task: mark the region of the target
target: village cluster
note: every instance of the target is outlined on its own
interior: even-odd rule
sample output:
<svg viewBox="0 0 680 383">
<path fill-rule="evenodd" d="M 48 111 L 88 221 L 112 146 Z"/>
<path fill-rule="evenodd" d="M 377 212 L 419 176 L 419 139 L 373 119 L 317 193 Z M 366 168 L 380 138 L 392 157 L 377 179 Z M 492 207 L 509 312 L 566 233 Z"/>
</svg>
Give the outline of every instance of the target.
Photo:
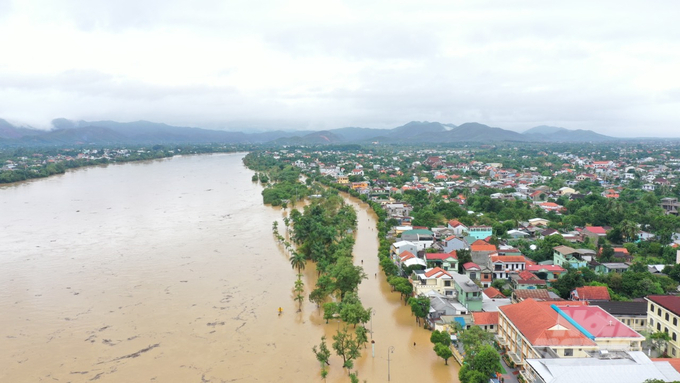
<svg viewBox="0 0 680 383">
<path fill-rule="evenodd" d="M 647 379 L 680 380 L 680 299 L 677 295 L 680 240 L 678 216 L 678 170 L 680 166 L 677 148 L 631 148 L 586 148 L 564 151 L 524 151 L 514 148 L 382 151 L 378 149 L 321 151 L 304 147 L 266 152 L 273 157 L 301 169 L 308 177 L 324 177 L 344 186 L 362 200 L 380 204 L 387 217 L 390 260 L 413 285 L 413 296 L 428 297 L 431 305 L 426 320 L 429 328 L 452 333 L 454 357 L 464 364 L 463 347 L 456 347 L 456 330 L 477 326 L 493 334 L 506 366 L 515 371 L 511 379 L 530 382 L 594 382 L 602 378 L 643 382 Z M 575 211 L 576 200 L 582 206 L 593 202 L 614 210 L 645 202 L 657 216 L 634 222 L 623 211 L 619 220 L 605 222 Z"/>
</svg>

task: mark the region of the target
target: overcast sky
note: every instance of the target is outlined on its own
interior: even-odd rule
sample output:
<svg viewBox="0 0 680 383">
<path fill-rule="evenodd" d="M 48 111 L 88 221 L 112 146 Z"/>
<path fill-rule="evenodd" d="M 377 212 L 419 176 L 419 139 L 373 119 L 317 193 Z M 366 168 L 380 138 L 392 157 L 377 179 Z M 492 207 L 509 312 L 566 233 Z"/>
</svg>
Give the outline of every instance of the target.
<svg viewBox="0 0 680 383">
<path fill-rule="evenodd" d="M 545 124 L 621 136 L 680 136 L 680 1 L 513 1 L 432 1 L 364 0 L 352 1 L 98 0 L 0 0 L 0 118 L 47 128 L 52 118 L 130 121 L 142 119 L 171 124 L 240 130 L 246 127 L 300 129 L 328 129 L 349 126 L 385 128 L 398 126 L 412 120 L 459 124 L 471 121 L 519 131 Z"/>
</svg>

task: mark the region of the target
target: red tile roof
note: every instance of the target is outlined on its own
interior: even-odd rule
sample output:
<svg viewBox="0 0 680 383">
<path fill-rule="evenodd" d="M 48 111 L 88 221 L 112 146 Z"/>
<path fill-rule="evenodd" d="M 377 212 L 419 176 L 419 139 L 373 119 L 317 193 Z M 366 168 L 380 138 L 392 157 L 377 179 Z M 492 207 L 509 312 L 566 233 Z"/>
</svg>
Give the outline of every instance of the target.
<svg viewBox="0 0 680 383">
<path fill-rule="evenodd" d="M 425 275 L 426 277 L 430 278 L 435 277 L 433 278 L 438 278 L 445 277 L 452 278 L 450 274 L 446 271 L 438 267 L 436 267 L 429 270 L 426 270 Z"/>
<path fill-rule="evenodd" d="M 537 276 L 532 273 L 528 271 L 525 270 L 518 273 L 519 278 L 523 280 L 541 280 Z"/>
<path fill-rule="evenodd" d="M 528 299 L 520 303 L 499 307 L 499 309 L 508 319 L 524 336 L 533 346 L 596 346 L 595 342 L 588 338 L 566 319 L 560 315 L 548 305 L 541 304 L 532 299 Z"/>
<path fill-rule="evenodd" d="M 560 309 L 569 315 L 574 320 L 594 336 L 597 338 L 640 338 L 644 339 L 644 337 L 630 328 L 598 306 L 565 306 Z"/>
<path fill-rule="evenodd" d="M 486 288 L 483 292 L 486 296 L 493 299 L 494 298 L 505 298 L 507 297 L 503 294 L 497 289 L 493 287 Z"/>
<path fill-rule="evenodd" d="M 473 320 L 475 325 L 498 325 L 499 320 L 499 316 L 498 312 L 472 312 Z"/>
<path fill-rule="evenodd" d="M 552 300 L 547 290 L 543 289 L 533 289 L 531 290 L 516 290 L 512 293 L 520 300 L 528 299 L 530 298 L 538 300 L 548 301 Z"/>
<path fill-rule="evenodd" d="M 492 263 L 501 262 L 507 263 L 514 262 L 526 262 L 526 260 L 524 256 L 491 256 L 490 258 Z"/>
<path fill-rule="evenodd" d="M 460 221 L 453 219 L 455 220 L 450 220 L 448 223 L 450 226 L 454 228 L 459 226 L 463 226 L 466 227 Z"/>
<path fill-rule="evenodd" d="M 603 227 L 599 226 L 587 226 L 589 227 L 585 227 L 585 230 L 595 234 L 602 235 L 606 234 L 606 230 Z"/>
<path fill-rule="evenodd" d="M 585 286 L 583 287 L 576 288 L 576 292 L 578 300 L 586 301 L 589 300 L 604 300 L 608 301 L 611 300 L 607 286 Z"/>
<path fill-rule="evenodd" d="M 563 272 L 567 271 L 563 268 L 557 265 L 526 265 L 526 270 L 534 273 L 543 271 L 544 270 L 547 272 Z"/>
<path fill-rule="evenodd" d="M 468 262 L 464 264 L 463 263 L 463 268 L 466 270 L 470 269 L 474 267 L 481 270 L 481 267 L 475 263 L 473 262 Z"/>
<path fill-rule="evenodd" d="M 444 260 L 450 258 L 458 259 L 457 258 L 457 256 L 455 252 L 456 251 L 449 253 L 426 253 L 426 256 L 425 254 L 427 260 Z"/>
<path fill-rule="evenodd" d="M 675 296 L 652 295 L 645 298 L 661 306 L 670 311 L 676 315 L 680 316 L 680 297 Z"/>
<path fill-rule="evenodd" d="M 495 251 L 497 250 L 496 246 L 482 240 L 477 240 L 470 245 L 470 250 L 473 251 Z"/>
<path fill-rule="evenodd" d="M 401 262 L 403 262 L 409 259 L 414 258 L 415 258 L 415 255 L 412 253 L 406 250 L 399 254 L 399 255 Z"/>
</svg>

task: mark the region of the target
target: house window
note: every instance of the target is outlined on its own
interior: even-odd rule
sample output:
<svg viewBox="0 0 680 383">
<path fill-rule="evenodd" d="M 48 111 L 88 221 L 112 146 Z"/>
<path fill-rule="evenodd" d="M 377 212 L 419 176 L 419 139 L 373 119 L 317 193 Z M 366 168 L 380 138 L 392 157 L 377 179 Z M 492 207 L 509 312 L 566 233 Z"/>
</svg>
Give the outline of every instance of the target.
<svg viewBox="0 0 680 383">
<path fill-rule="evenodd" d="M 471 280 L 475 280 L 477 279 L 476 274 L 475 272 L 471 272 L 470 274 L 470 278 Z"/>
<path fill-rule="evenodd" d="M 661 328 L 660 323 L 657 323 L 657 327 L 656 325 L 657 329 L 657 331 L 661 331 Z"/>
<path fill-rule="evenodd" d="M 657 310 L 657 315 L 660 316 L 661 316 L 661 310 L 659 307 Z"/>
<path fill-rule="evenodd" d="M 564 349 L 564 356 L 573 356 L 573 349 L 567 348 L 568 349 Z"/>
<path fill-rule="evenodd" d="M 674 357 L 676 354 L 676 350 L 674 347 L 671 352 Z"/>
<path fill-rule="evenodd" d="M 675 341 L 677 340 L 676 334 L 674 331 L 672 335 L 672 340 Z"/>
<path fill-rule="evenodd" d="M 450 296 L 454 295 L 453 294 L 453 291 L 451 290 L 446 290 L 445 293 L 445 295 Z"/>
<path fill-rule="evenodd" d="M 674 317 L 673 320 L 673 325 L 676 326 L 677 326 L 677 317 Z"/>
<path fill-rule="evenodd" d="M 446 280 L 445 282 L 444 280 L 444 286 L 448 287 L 451 286 L 451 281 Z"/>
<path fill-rule="evenodd" d="M 654 312 L 655 306 L 654 308 L 654 304 L 650 304 L 650 308 L 651 312 Z"/>
<path fill-rule="evenodd" d="M 669 313 L 666 313 L 665 316 L 665 320 L 668 321 L 669 321 L 670 317 L 669 319 Z"/>
</svg>

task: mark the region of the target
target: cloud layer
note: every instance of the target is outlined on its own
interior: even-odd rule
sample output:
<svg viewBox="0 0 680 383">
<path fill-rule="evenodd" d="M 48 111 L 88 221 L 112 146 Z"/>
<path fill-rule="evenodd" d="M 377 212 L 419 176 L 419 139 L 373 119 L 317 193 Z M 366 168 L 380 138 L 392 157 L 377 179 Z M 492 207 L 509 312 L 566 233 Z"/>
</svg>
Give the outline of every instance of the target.
<svg viewBox="0 0 680 383">
<path fill-rule="evenodd" d="M 0 117 L 45 127 L 52 118 L 133 120 L 144 119 L 174 124 L 236 129 L 256 127 L 315 129 L 349 126 L 392 127 L 416 119 L 458 124 L 471 120 L 518 131 L 543 124 L 586 129 L 617 136 L 677 136 L 680 119 L 680 31 L 675 24 L 680 4 L 673 0 L 650 3 L 611 1 L 573 1 L 569 2 L 521 1 L 234 1 L 122 0 L 114 2 L 106 0 L 14 1 L 0 0 L 0 35 L 9 37 L 0 40 Z"/>
</svg>

